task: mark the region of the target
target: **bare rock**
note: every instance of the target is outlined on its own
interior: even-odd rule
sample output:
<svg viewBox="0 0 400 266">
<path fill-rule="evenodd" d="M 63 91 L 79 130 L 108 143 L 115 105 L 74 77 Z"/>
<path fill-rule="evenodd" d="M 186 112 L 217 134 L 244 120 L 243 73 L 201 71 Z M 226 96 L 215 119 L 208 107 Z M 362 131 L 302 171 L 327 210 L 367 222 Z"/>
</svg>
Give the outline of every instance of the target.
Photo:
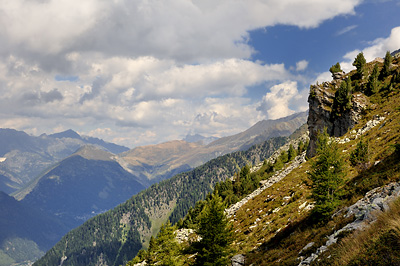
<svg viewBox="0 0 400 266">
<path fill-rule="evenodd" d="M 245 265 L 245 256 L 243 254 L 240 254 L 233 256 L 231 260 L 232 264 L 230 265 L 235 266 L 241 266 Z"/>
<path fill-rule="evenodd" d="M 352 104 L 351 108 L 338 116 L 336 116 L 331 112 L 335 95 L 331 91 L 336 83 L 331 82 L 331 85 L 324 83 L 321 85 L 312 85 L 310 88 L 310 95 L 308 99 L 309 105 L 309 116 L 307 121 L 310 137 L 310 141 L 306 156 L 310 158 L 316 155 L 316 151 L 317 135 L 326 128 L 327 132 L 330 136 L 340 137 L 347 133 L 349 129 L 352 129 L 358 122 L 361 118 L 362 111 L 365 109 L 368 103 L 368 99 L 365 95 L 358 93 L 353 95 Z"/>
</svg>

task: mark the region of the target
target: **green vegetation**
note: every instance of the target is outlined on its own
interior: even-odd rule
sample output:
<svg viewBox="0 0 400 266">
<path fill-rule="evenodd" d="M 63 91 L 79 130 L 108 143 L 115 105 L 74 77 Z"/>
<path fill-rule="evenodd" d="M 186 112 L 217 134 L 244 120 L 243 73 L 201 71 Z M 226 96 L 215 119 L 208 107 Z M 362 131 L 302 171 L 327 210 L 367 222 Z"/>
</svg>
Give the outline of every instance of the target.
<svg viewBox="0 0 400 266">
<path fill-rule="evenodd" d="M 366 60 L 363 54 L 363 52 L 360 52 L 356 57 L 352 65 L 356 67 L 357 79 L 362 79 L 365 73 L 365 70 Z"/>
<path fill-rule="evenodd" d="M 148 250 L 141 250 L 136 257 L 127 264 L 127 266 L 132 266 L 136 263 L 146 261 L 147 265 L 218 265 L 222 266 L 227 265 L 232 254 L 233 250 L 231 246 L 233 239 L 232 225 L 228 220 L 225 214 L 225 205 L 220 197 L 215 193 L 208 195 L 207 200 L 202 201 L 202 210 L 197 215 L 196 220 L 192 225 L 196 230 L 196 239 L 201 239 L 182 244 L 178 244 L 174 234 L 175 226 L 171 226 L 169 222 L 161 227 L 160 231 L 155 238 L 151 238 Z M 189 256 L 194 253 L 196 256 Z"/>
<path fill-rule="evenodd" d="M 332 74 L 339 72 L 342 72 L 342 70 L 339 62 L 336 63 L 336 64 L 332 66 L 329 70 Z"/>
<path fill-rule="evenodd" d="M 369 78 L 367 85 L 367 88 L 365 92 L 366 95 L 370 96 L 378 92 L 379 90 L 379 83 L 378 79 L 379 75 L 379 71 L 378 64 L 376 63 Z"/>
<path fill-rule="evenodd" d="M 340 86 L 336 92 L 335 91 L 335 96 L 334 101 L 332 106 L 332 110 L 333 114 L 337 117 L 342 115 L 343 113 L 351 108 L 352 92 L 351 78 L 349 76 L 346 80 L 341 82 Z"/>
<path fill-rule="evenodd" d="M 223 266 L 227 265 L 232 254 L 232 249 L 230 246 L 233 240 L 232 226 L 229 222 L 224 212 L 225 206 L 223 203 L 221 198 L 217 195 L 212 195 L 211 199 L 208 201 L 200 215 L 197 233 L 202 239 L 198 242 L 194 242 L 193 245 L 194 251 L 196 255 L 195 261 L 193 265 L 206 266 Z"/>
<path fill-rule="evenodd" d="M 339 197 L 340 195 L 340 188 L 344 182 L 345 171 L 344 170 L 344 162 L 337 143 L 334 139 L 330 138 L 325 129 L 324 132 L 320 133 L 318 137 L 317 152 L 316 158 L 311 165 L 311 171 L 309 175 L 313 183 L 312 186 L 312 195 L 315 202 L 315 207 L 313 210 L 313 214 L 317 220 L 323 220 L 327 219 L 340 203 Z"/>
<path fill-rule="evenodd" d="M 292 161 L 297 155 L 297 151 L 294 149 L 292 144 L 290 144 L 289 148 L 287 154 L 288 152 L 288 161 Z"/>
<path fill-rule="evenodd" d="M 364 170 L 366 169 L 369 161 L 369 146 L 368 141 L 364 141 L 362 137 L 361 139 L 358 143 L 356 149 L 352 152 L 350 154 L 350 161 L 352 165 L 353 166 L 357 166 Z"/>
<path fill-rule="evenodd" d="M 231 226 L 226 219 L 223 210 L 230 205 L 237 202 L 245 196 L 252 192 L 260 186 L 260 180 L 267 179 L 273 175 L 278 164 L 290 162 L 294 157 L 289 160 L 289 153 L 293 156 L 298 152 L 304 152 L 308 144 L 300 141 L 296 150 L 291 143 L 289 146 L 288 151 L 282 150 L 273 164 L 265 160 L 261 168 L 256 172 L 251 173 L 250 168 L 247 164 L 235 175 L 233 180 L 229 179 L 216 184 L 213 191 L 208 194 L 205 200 L 201 200 L 197 202 L 194 208 L 190 208 L 184 219 L 180 219 L 176 225 L 177 228 L 186 228 L 195 229 L 197 233 L 205 241 L 194 242 L 184 250 L 181 246 L 179 251 L 180 261 L 175 263 L 193 263 L 196 265 L 226 265 L 227 260 L 232 250 L 230 246 L 226 243 L 231 241 Z M 132 260 L 130 265 L 146 260 L 152 245 L 151 244 L 148 250 L 141 250 L 136 257 Z M 186 254 L 200 254 L 196 260 L 188 260 Z M 157 243 L 158 239 L 153 239 L 153 243 Z M 214 246 L 209 243 L 217 243 Z M 218 241 L 224 242 L 218 244 Z M 216 258 L 220 257 L 221 261 Z"/>
<path fill-rule="evenodd" d="M 391 66 L 393 58 L 392 57 L 389 51 L 387 51 L 384 60 L 384 62 L 380 77 L 381 79 L 382 80 L 390 75 L 391 71 Z"/>
<path fill-rule="evenodd" d="M 146 261 L 147 265 L 174 266 L 182 265 L 179 260 L 179 255 L 181 251 L 181 247 L 175 238 L 174 230 L 177 229 L 171 225 L 169 221 L 167 223 L 162 225 L 160 230 L 156 237 L 156 238 L 151 237 L 148 250 L 141 250 L 137 256 L 131 261 L 127 263 L 127 266 L 132 266 L 136 263 L 142 262 L 144 260 Z"/>
</svg>

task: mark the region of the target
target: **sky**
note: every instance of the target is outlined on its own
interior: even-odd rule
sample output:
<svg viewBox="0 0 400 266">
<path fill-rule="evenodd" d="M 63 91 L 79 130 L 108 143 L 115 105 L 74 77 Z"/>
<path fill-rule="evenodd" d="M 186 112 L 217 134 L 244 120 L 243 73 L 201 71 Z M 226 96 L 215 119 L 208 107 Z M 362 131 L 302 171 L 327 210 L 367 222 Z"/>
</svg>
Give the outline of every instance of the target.
<svg viewBox="0 0 400 266">
<path fill-rule="evenodd" d="M 361 50 L 368 61 L 400 48 L 400 0 L 145 0 L 0 0 L 0 128 L 13 128 L 34 135 L 47 134 L 73 129 L 81 134 L 96 137 L 131 148 L 183 138 L 188 134 L 221 137 L 242 132 L 262 119 L 276 119 L 309 109 L 307 99 L 310 85 L 319 81 L 332 80 L 328 69 L 338 61 L 346 72 L 353 70 L 352 61 Z"/>
</svg>

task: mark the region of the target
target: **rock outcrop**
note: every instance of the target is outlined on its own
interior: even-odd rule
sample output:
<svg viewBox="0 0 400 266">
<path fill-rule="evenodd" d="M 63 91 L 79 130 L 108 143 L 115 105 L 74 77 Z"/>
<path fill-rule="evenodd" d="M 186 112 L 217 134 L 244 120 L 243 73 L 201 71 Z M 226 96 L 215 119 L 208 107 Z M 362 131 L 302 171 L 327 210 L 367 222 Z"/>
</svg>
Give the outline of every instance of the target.
<svg viewBox="0 0 400 266">
<path fill-rule="evenodd" d="M 362 230 L 370 224 L 376 221 L 379 214 L 390 209 L 388 205 L 400 196 L 400 182 L 394 182 L 382 187 L 376 188 L 366 193 L 365 196 L 354 204 L 342 211 L 347 213 L 343 216 L 347 218 L 352 216 L 356 219 L 342 228 L 336 231 L 331 235 L 327 237 L 328 239 L 324 245 L 318 248 L 315 253 L 312 253 L 308 258 L 299 257 L 300 262 L 298 266 L 305 265 L 309 265 L 318 258 L 318 256 L 327 250 L 332 244 L 336 243 L 340 234 L 346 231 Z M 303 248 L 306 249 L 307 246 Z"/>
<path fill-rule="evenodd" d="M 307 123 L 310 135 L 310 143 L 306 154 L 308 158 L 315 156 L 316 152 L 317 135 L 326 128 L 329 135 L 337 137 L 342 136 L 357 124 L 361 117 L 361 114 L 368 102 L 367 97 L 361 93 L 352 94 L 351 108 L 337 116 L 332 112 L 332 108 L 335 96 L 335 91 L 343 80 L 345 76 L 342 72 L 340 75 L 334 76 L 334 80 L 331 82 L 325 82 L 321 84 L 311 85 L 310 90 L 310 94 L 308 99 L 309 105 L 309 115 Z"/>
</svg>

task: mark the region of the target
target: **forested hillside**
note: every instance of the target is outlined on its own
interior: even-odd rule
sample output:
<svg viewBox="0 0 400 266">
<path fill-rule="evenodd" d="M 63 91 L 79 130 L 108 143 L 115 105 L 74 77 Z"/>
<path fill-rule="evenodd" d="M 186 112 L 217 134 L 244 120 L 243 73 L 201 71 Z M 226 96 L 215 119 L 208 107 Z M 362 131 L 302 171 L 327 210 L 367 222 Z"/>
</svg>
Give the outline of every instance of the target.
<svg viewBox="0 0 400 266">
<path fill-rule="evenodd" d="M 230 257 L 233 265 L 400 265 L 400 232 L 400 79 L 400 57 L 392 59 L 388 53 L 383 61 L 379 59 L 369 63 L 364 62 L 362 52 L 355 60 L 356 70 L 346 74 L 340 70 L 340 65 L 330 71 L 337 77 L 333 81 L 311 86 L 309 101 L 310 105 L 310 116 L 308 124 L 313 142 L 307 152 L 313 156 L 305 160 L 304 154 L 284 165 L 281 172 L 277 166 L 287 161 L 294 152 L 282 153 L 272 164 L 266 163 L 256 172 L 250 173 L 244 166 L 235 179 L 219 183 L 205 201 L 200 201 L 177 226 L 183 228 L 176 231 L 176 239 L 168 237 L 166 232 L 177 229 L 166 223 L 147 251 L 141 251 L 135 259 L 129 262 L 129 266 L 145 261 L 147 265 L 167 265 L 171 261 L 176 265 L 201 265 L 205 261 L 215 265 L 227 265 Z M 231 224 L 220 218 L 222 211 L 210 212 L 222 203 L 215 204 L 217 198 L 231 208 L 225 210 Z M 243 192 L 247 188 L 255 189 L 260 176 L 266 179 L 264 185 L 245 197 Z M 165 252 L 161 247 L 175 241 L 176 245 Z M 218 236 L 213 244 L 209 231 Z M 241 202 L 230 205 L 243 197 Z"/>
<path fill-rule="evenodd" d="M 69 229 L 65 226 L 61 220 L 56 217 L 29 206 L 16 200 L 12 197 L 1 191 L 0 192 L 0 229 L 0 243 L 3 243 L 0 247 L 0 266 L 4 266 L 13 265 L 13 263 L 20 263 L 24 261 L 34 261 L 44 255 L 46 250 L 52 247 Z"/>
<path fill-rule="evenodd" d="M 271 139 L 261 144 L 252 147 L 246 151 L 236 152 L 219 157 L 189 172 L 181 174 L 152 186 L 112 210 L 91 219 L 66 235 L 34 265 L 59 265 L 63 260 L 63 265 L 72 265 L 76 266 L 83 265 L 98 265 L 102 263 L 109 265 L 119 265 L 125 263 L 133 257 L 143 246 L 147 246 L 150 236 L 158 232 L 161 225 L 169 219 L 174 223 L 185 215 L 190 207 L 194 206 L 197 201 L 204 199 L 216 183 L 231 177 L 245 165 L 253 165 L 269 157 L 273 152 L 287 141 L 287 137 L 280 137 Z"/>
</svg>

